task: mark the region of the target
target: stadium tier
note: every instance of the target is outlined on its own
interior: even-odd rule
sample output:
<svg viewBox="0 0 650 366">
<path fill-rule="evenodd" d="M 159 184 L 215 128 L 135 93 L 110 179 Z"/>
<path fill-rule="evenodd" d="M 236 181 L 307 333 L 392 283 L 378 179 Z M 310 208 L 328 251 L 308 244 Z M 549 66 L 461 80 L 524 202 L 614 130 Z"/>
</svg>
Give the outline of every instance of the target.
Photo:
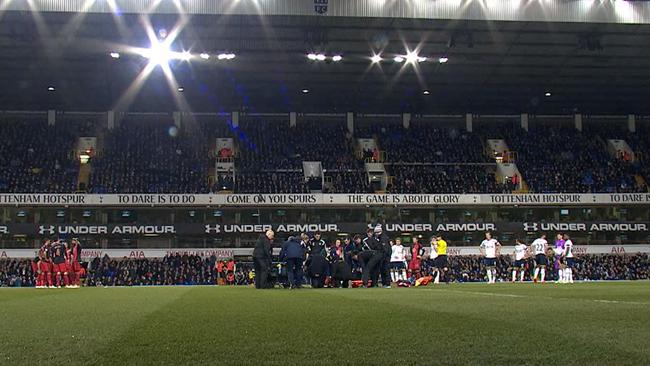
<svg viewBox="0 0 650 366">
<path fill-rule="evenodd" d="M 110 128 L 99 122 L 80 128 L 78 122 L 62 120 L 52 125 L 42 121 L 0 123 L 8 142 L 3 147 L 0 192 L 69 193 L 78 191 L 94 193 L 197 193 L 220 192 L 251 193 L 298 193 L 317 192 L 340 193 L 500 193 L 511 192 L 568 193 L 647 192 L 648 169 L 644 163 L 648 153 L 646 126 L 640 123 L 638 133 L 624 132 L 622 122 L 613 122 L 619 129 L 586 122 L 584 130 L 577 129 L 568 118 L 556 126 L 531 120 L 529 129 L 479 122 L 479 132 L 472 132 L 454 122 L 450 115 L 448 124 L 432 121 L 373 123 L 372 118 L 362 117 L 358 128 L 345 127 L 345 116 L 323 118 L 311 117 L 294 125 L 286 118 L 253 118 L 236 125 L 228 118 L 177 123 L 169 116 L 145 116 L 127 118 Z M 81 137 L 93 139 L 88 159 L 79 164 Z"/>
</svg>

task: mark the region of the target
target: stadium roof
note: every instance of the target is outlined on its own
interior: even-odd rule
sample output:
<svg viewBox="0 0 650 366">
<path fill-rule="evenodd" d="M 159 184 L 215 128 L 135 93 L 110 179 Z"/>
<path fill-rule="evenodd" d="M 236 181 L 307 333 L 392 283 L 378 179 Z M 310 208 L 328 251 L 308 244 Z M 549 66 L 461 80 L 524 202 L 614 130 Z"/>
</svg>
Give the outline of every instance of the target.
<svg viewBox="0 0 650 366">
<path fill-rule="evenodd" d="M 0 18 L 0 109 L 108 110 L 118 105 L 144 111 L 165 111 L 185 108 L 206 112 L 238 110 L 258 111 L 339 112 L 350 111 L 384 113 L 406 111 L 418 113 L 573 113 L 649 113 L 644 93 L 650 80 L 650 25 L 605 23 L 383 18 L 371 17 L 221 15 L 136 14 L 4 11 Z M 148 63 L 134 47 L 146 48 L 151 44 L 146 31 L 149 26 L 157 34 L 171 33 L 177 23 L 185 24 L 171 47 L 177 52 L 188 51 L 193 55 L 190 61 L 175 60 L 169 64 L 177 83 L 170 87 L 162 70 L 155 67 L 132 102 L 122 96 Z M 415 51 L 427 61 L 396 63 L 393 57 Z M 306 56 L 309 52 L 325 54 L 326 61 L 309 60 Z M 218 53 L 234 53 L 235 60 L 217 60 Z M 379 53 L 384 61 L 373 64 L 369 58 Z M 341 62 L 331 61 L 333 55 L 342 55 Z M 200 57 L 201 52 L 211 55 L 207 60 Z M 120 58 L 111 57 L 110 52 L 119 52 Z"/>
</svg>

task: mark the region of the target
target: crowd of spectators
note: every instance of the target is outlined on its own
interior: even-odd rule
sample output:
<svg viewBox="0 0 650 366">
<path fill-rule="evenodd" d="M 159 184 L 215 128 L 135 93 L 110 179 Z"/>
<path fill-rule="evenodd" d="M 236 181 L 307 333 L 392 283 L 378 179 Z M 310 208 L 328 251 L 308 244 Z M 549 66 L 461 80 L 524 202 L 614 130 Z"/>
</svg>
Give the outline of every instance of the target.
<svg viewBox="0 0 650 366">
<path fill-rule="evenodd" d="M 350 171 L 346 172 L 325 172 L 326 186 L 323 191 L 326 193 L 367 193 L 371 192 L 371 189 L 367 174 L 365 171 L 360 172 L 356 171 Z"/>
<path fill-rule="evenodd" d="M 103 153 L 92 161 L 92 171 L 89 188 L 92 193 L 207 193 L 210 189 L 208 182 L 209 155 L 206 148 L 208 144 L 203 135 L 180 130 L 172 124 L 158 121 L 138 121 L 134 123 L 125 119 L 120 125 L 105 135 Z"/>
<path fill-rule="evenodd" d="M 502 193 L 505 187 L 496 183 L 494 172 L 489 170 L 490 166 L 480 165 L 412 165 L 392 164 L 389 170 L 394 179 L 387 189 L 390 193 L 440 193 L 444 194 L 451 193 Z"/>
<path fill-rule="evenodd" d="M 286 119 L 270 118 L 248 119 L 235 126 L 224 117 L 184 123 L 183 128 L 176 128 L 171 121 L 143 118 L 123 120 L 114 130 L 89 130 L 87 125 L 64 121 L 50 127 L 45 121 L 2 122 L 0 128 L 4 143 L 0 147 L 0 192 L 37 192 L 66 193 L 76 191 L 79 167 L 72 151 L 77 138 L 85 134 L 97 135 L 102 151 L 90 161 L 92 169 L 87 190 L 92 193 L 206 193 L 226 190 L 241 193 L 304 193 L 311 189 L 301 173 L 303 161 L 320 161 L 325 172 L 325 186 L 321 187 L 325 192 L 358 193 L 371 191 L 363 163 L 365 159 L 378 160 L 380 151 L 366 151 L 367 156 L 356 154 L 354 139 L 359 137 L 376 138 L 393 178 L 387 191 L 399 193 L 500 193 L 513 191 L 517 185 L 510 182 L 495 184 L 494 171 L 483 166 L 495 162 L 485 153 L 484 141 L 489 138 L 503 138 L 516 154 L 516 163 L 531 192 L 646 192 L 650 173 L 650 165 L 644 163 L 650 156 L 650 133 L 641 126 L 636 133 L 630 133 L 620 126 L 594 125 L 581 132 L 568 125 L 536 123 L 527 131 L 517 127 L 502 128 L 497 124 L 491 124 L 474 133 L 466 132 L 464 128 L 414 121 L 407 130 L 399 123 L 378 122 L 357 126 L 354 137 L 341 120 L 302 120 L 292 128 Z M 235 174 L 217 175 L 212 185 L 208 179 L 218 153 L 213 151 L 215 138 L 232 137 L 236 140 Z M 605 143 L 608 138 L 624 138 L 638 155 L 636 159 L 612 156 Z"/>
<path fill-rule="evenodd" d="M 160 285 L 213 285 L 218 283 L 228 285 L 250 285 L 254 279 L 254 272 L 250 263 L 219 264 L 215 257 L 202 258 L 195 255 L 184 255 L 177 254 L 161 258 L 135 259 L 114 259 L 107 256 L 94 258 L 89 264 L 85 281 L 85 286 L 137 286 Z M 574 270 L 574 280 L 579 281 L 616 280 L 650 280 L 650 262 L 648 254 L 637 254 L 623 255 L 603 254 L 578 256 Z M 479 256 L 450 256 L 446 282 L 485 282 L 485 269 Z M 34 277 L 30 259 L 1 259 L 0 264 L 0 287 L 34 287 Z M 512 260 L 510 256 L 500 256 L 497 261 L 497 271 L 498 281 L 508 282 L 511 278 Z M 424 261 L 422 269 L 424 274 L 431 273 L 432 263 Z M 556 279 L 556 271 L 549 269 L 546 276 L 548 282 Z M 530 260 L 526 274 L 526 280 L 531 280 L 532 262 Z"/>
<path fill-rule="evenodd" d="M 244 172 L 237 175 L 234 186 L 237 193 L 271 193 L 275 194 L 296 193 L 309 193 L 309 188 L 302 171 L 277 171 L 275 172 Z"/>
<path fill-rule="evenodd" d="M 174 254 L 160 258 L 136 259 L 112 259 L 107 256 L 94 258 L 88 266 L 86 286 L 139 286 L 162 285 L 213 285 L 217 284 L 242 285 L 249 284 L 252 279 L 249 266 L 242 265 L 237 268 L 232 260 L 232 266 L 220 263 L 215 256 L 204 258 L 196 255 Z"/>
<path fill-rule="evenodd" d="M 504 138 L 510 149 L 517 152 L 516 163 L 531 191 L 541 193 L 632 192 L 644 191 L 646 187 L 638 187 L 636 179 L 636 170 L 633 165 L 611 155 L 607 150 L 605 139 L 595 132 L 587 130 L 583 132 L 577 130 L 572 126 L 549 126 L 538 123 L 528 131 L 518 128 L 503 129 L 493 128 L 485 132 L 486 138 Z"/>
<path fill-rule="evenodd" d="M 323 168 L 329 170 L 347 170 L 362 169 L 362 162 L 355 157 L 352 136 L 348 133 L 344 124 L 331 121 L 320 122 L 308 121 L 301 121 L 296 127 L 290 127 L 288 121 L 260 120 L 254 120 L 242 123 L 236 136 L 239 143 L 239 155 L 237 159 L 237 169 L 246 171 L 302 169 L 302 161 L 321 161 Z"/>
<path fill-rule="evenodd" d="M 0 146 L 0 192 L 23 193 L 67 193 L 75 191 L 78 174 L 78 165 L 74 158 L 73 149 L 80 132 L 79 125 L 74 123 L 60 123 L 54 126 L 47 125 L 46 121 L 3 121 L 0 125 L 0 135 L 2 139 Z"/>
<path fill-rule="evenodd" d="M 357 137 L 366 138 L 377 137 L 380 149 L 386 152 L 386 161 L 393 163 L 486 163 L 490 162 L 484 150 L 484 142 L 480 136 L 467 132 L 461 128 L 439 126 L 421 122 L 412 122 L 408 129 L 403 128 L 401 124 L 378 123 L 358 128 L 356 132 Z"/>
</svg>

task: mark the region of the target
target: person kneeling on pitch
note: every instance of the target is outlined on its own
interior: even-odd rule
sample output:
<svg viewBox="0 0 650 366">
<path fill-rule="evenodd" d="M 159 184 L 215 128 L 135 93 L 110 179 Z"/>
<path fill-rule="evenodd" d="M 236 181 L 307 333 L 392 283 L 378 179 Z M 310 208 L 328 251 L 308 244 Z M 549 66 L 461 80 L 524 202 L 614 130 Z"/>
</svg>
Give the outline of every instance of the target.
<svg viewBox="0 0 650 366">
<path fill-rule="evenodd" d="M 303 272 L 302 267 L 305 255 L 305 248 L 302 246 L 299 238 L 294 236 L 290 236 L 287 241 L 283 244 L 279 259 L 286 264 L 287 275 L 289 284 L 292 289 L 302 288 L 302 282 Z"/>
<path fill-rule="evenodd" d="M 307 269 L 308 275 L 311 279 L 311 284 L 312 288 L 320 288 L 324 287 L 326 274 L 329 268 L 329 264 L 323 255 L 319 252 L 312 252 L 312 255 L 310 255 L 311 260 L 309 262 Z"/>
</svg>

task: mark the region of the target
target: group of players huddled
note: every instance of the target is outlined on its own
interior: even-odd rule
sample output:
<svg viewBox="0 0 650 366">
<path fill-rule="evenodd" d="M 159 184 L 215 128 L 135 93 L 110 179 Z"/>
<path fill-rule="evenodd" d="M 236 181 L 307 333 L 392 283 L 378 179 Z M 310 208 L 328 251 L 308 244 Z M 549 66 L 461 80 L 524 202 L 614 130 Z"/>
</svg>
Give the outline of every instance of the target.
<svg viewBox="0 0 650 366">
<path fill-rule="evenodd" d="M 420 242 L 419 237 L 413 237 L 411 247 L 404 246 L 401 238 L 390 239 L 379 224 L 368 229 L 364 238 L 358 235 L 326 244 L 319 231 L 311 238 L 303 233 L 299 239 L 306 253 L 305 269 L 308 281 L 312 283 L 312 287 L 321 287 L 331 285 L 335 287 L 347 287 L 350 281 L 366 287 L 378 286 L 389 287 L 393 284 L 400 286 L 435 284 L 452 281 L 447 255 L 448 245 L 441 234 L 435 234 L 430 239 L 428 248 Z M 554 246 L 550 246 L 544 233 L 529 245 L 520 239 L 516 239 L 510 267 L 512 282 L 524 282 L 528 272 L 532 281 L 542 283 L 546 281 L 547 270 L 556 270 L 558 283 L 573 283 L 573 269 L 574 264 L 573 243 L 568 234 L 558 233 Z M 487 283 L 494 284 L 500 276 L 497 272 L 502 245 L 490 232 L 485 232 L 485 238 L 479 246 L 482 264 L 485 270 Z M 291 278 L 301 278 L 300 273 L 296 273 Z M 298 282 L 291 286 L 301 286 Z"/>
<path fill-rule="evenodd" d="M 60 288 L 64 286 L 67 288 L 79 288 L 81 278 L 84 270 L 80 263 L 81 259 L 81 246 L 78 239 L 71 239 L 70 245 L 59 239 L 53 241 L 48 239 L 44 243 L 39 250 L 38 255 L 32 262 L 32 269 L 36 279 L 36 288 Z"/>
</svg>

